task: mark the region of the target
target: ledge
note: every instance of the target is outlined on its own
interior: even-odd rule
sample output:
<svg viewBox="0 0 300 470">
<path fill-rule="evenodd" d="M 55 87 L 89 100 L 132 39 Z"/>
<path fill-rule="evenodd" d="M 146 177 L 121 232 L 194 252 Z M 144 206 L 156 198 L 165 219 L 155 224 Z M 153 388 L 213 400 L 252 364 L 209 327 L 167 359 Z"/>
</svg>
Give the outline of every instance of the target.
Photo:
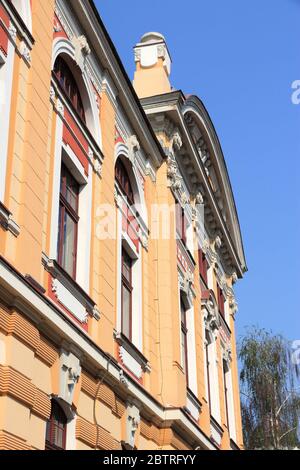
<svg viewBox="0 0 300 470">
<path fill-rule="evenodd" d="M 120 332 L 114 331 L 114 337 L 117 343 L 119 344 L 120 348 L 119 354 L 124 365 L 130 370 L 139 378 L 141 378 L 143 372 L 150 372 L 151 368 L 148 359 L 139 351 L 137 347 Z"/>
<path fill-rule="evenodd" d="M 233 439 L 230 439 L 230 446 L 231 450 L 241 450 L 239 446 L 237 445 Z"/>
<path fill-rule="evenodd" d="M 96 304 L 93 300 L 71 276 L 54 260 L 48 258 L 46 254 L 43 253 L 42 258 L 42 263 L 46 271 L 50 273 L 53 278 L 52 290 L 58 294 L 59 294 L 59 286 L 66 290 L 69 294 L 73 296 L 75 301 L 77 301 L 87 312 L 89 314 L 97 320 L 101 319 L 100 318 L 100 312 L 97 307 Z M 83 312 L 81 318 L 70 308 L 57 295 L 59 301 L 74 315 L 83 323 L 85 319 L 83 318 L 84 314 Z"/>
<path fill-rule="evenodd" d="M 211 414 L 210 419 L 210 423 L 211 437 L 212 441 L 216 443 L 219 447 L 221 444 L 222 439 L 224 432 L 224 430 L 221 426 Z"/>
<path fill-rule="evenodd" d="M 9 231 L 16 237 L 18 237 L 20 233 L 20 228 L 18 224 L 14 221 L 12 217 L 12 213 L 8 210 L 4 204 L 0 202 L 0 224 L 4 229 L 5 230 Z"/>
<path fill-rule="evenodd" d="M 200 416 L 202 405 L 201 403 L 194 393 L 188 388 L 187 389 L 187 402 L 186 407 L 185 407 L 187 411 L 196 422 L 198 422 Z"/>
</svg>

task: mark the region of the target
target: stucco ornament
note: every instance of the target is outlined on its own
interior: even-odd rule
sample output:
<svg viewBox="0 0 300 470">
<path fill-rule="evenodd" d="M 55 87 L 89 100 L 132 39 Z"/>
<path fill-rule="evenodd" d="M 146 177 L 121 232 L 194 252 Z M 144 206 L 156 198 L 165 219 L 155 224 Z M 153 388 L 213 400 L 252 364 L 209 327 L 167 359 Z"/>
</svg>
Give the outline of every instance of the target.
<svg viewBox="0 0 300 470">
<path fill-rule="evenodd" d="M 202 193 L 199 191 L 196 196 L 196 204 L 202 205 L 204 203 L 204 199 Z"/>
<path fill-rule="evenodd" d="M 135 405 L 137 404 L 133 403 L 129 402 L 127 405 L 127 409 L 126 438 L 126 443 L 130 445 L 133 448 L 135 445 L 135 440 L 136 432 L 138 428 L 140 421 L 140 413 L 139 408 Z"/>
<path fill-rule="evenodd" d="M 218 331 L 220 327 L 220 320 L 219 316 L 218 307 L 215 300 L 211 294 L 208 299 L 203 299 L 202 302 L 202 308 L 204 315 L 204 320 L 206 329 L 209 331 L 216 337 L 218 333 Z"/>
<path fill-rule="evenodd" d="M 224 350 L 223 351 L 223 359 L 227 364 L 229 368 L 232 361 L 232 350 L 230 344 L 227 344 Z"/>
<path fill-rule="evenodd" d="M 80 68 L 83 73 L 86 58 L 91 52 L 91 50 L 87 41 L 86 37 L 84 35 L 77 37 L 73 37 L 72 42 L 73 45 L 75 50 L 74 58 L 76 63 Z"/>
<path fill-rule="evenodd" d="M 180 191 L 182 188 L 182 179 L 180 176 L 179 177 L 177 164 L 173 153 L 171 152 L 168 157 L 167 160 L 167 166 L 168 186 L 174 191 Z"/>
<path fill-rule="evenodd" d="M 72 352 L 69 352 L 63 349 L 60 356 L 60 381 L 59 398 L 63 399 L 67 403 L 72 406 L 75 388 L 81 374 L 81 368 L 79 358 L 75 356 Z"/>
<path fill-rule="evenodd" d="M 128 153 L 128 157 L 132 164 L 136 163 L 135 162 L 135 155 L 140 149 L 140 144 L 138 140 L 136 135 L 131 135 L 127 140 L 127 146 L 129 151 Z"/>
<path fill-rule="evenodd" d="M 182 139 L 180 134 L 177 128 L 172 137 L 172 146 L 174 151 L 178 151 L 181 149 L 183 142 L 182 144 Z"/>
<path fill-rule="evenodd" d="M 194 280 L 193 275 L 191 272 L 187 271 L 183 276 L 179 271 L 178 274 L 178 280 L 180 289 L 183 295 L 188 308 L 191 308 L 193 305 L 193 300 L 194 296 L 193 291 L 193 284 Z"/>
</svg>

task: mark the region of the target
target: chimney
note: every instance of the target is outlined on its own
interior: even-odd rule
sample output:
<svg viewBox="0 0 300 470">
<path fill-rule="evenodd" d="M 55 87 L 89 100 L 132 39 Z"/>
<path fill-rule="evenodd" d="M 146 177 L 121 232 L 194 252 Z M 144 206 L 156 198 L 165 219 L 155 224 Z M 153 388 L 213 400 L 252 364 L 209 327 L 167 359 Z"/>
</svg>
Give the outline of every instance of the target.
<svg viewBox="0 0 300 470">
<path fill-rule="evenodd" d="M 143 35 L 140 41 L 134 48 L 135 56 L 136 68 L 133 85 L 138 96 L 141 98 L 167 93 L 171 91 L 171 85 L 169 79 L 171 68 L 171 59 L 165 40 L 164 36 L 156 32 L 150 32 Z"/>
</svg>

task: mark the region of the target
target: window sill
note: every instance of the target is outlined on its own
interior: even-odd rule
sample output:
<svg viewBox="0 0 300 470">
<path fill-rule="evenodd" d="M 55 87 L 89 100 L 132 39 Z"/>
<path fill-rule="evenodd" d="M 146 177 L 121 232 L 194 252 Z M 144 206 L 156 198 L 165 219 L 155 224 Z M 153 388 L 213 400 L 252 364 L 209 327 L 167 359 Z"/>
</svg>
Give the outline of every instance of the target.
<svg viewBox="0 0 300 470">
<path fill-rule="evenodd" d="M 89 296 L 63 268 L 54 260 L 50 259 L 43 252 L 42 260 L 45 270 L 52 276 L 52 282 L 51 286 L 53 294 L 54 294 L 59 302 L 81 323 L 87 323 L 88 315 L 90 315 L 98 321 L 100 318 L 100 313 L 94 301 Z"/>
<path fill-rule="evenodd" d="M 233 439 L 230 439 L 230 446 L 231 450 L 241 450 L 240 448 Z"/>
<path fill-rule="evenodd" d="M 224 429 L 221 426 L 211 414 L 210 419 L 210 430 L 211 438 L 219 447 L 221 444 L 222 438 L 224 433 Z"/>
<path fill-rule="evenodd" d="M 119 346 L 119 353 L 122 364 L 128 369 L 139 379 L 141 379 L 143 372 L 150 372 L 151 370 L 149 362 L 145 356 L 139 351 L 137 347 L 120 332 L 114 331 L 114 337 Z"/>
<path fill-rule="evenodd" d="M 198 398 L 195 395 L 188 387 L 187 390 L 187 395 L 186 410 L 197 423 L 199 421 L 202 405 Z"/>
<path fill-rule="evenodd" d="M 17 223 L 13 220 L 12 215 L 12 213 L 8 210 L 4 204 L 0 202 L 0 224 L 4 229 L 5 230 L 10 232 L 16 237 L 18 237 L 20 233 L 20 228 Z"/>
</svg>

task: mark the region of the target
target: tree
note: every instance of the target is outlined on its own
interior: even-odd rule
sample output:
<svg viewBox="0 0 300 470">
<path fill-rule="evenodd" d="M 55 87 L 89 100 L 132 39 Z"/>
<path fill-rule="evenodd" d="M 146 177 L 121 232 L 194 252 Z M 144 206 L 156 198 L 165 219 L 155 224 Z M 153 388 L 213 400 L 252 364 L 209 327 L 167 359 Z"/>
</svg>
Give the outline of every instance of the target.
<svg viewBox="0 0 300 470">
<path fill-rule="evenodd" d="M 250 449 L 279 449 L 300 447 L 299 431 L 300 413 L 300 393 L 299 376 L 300 370 L 299 365 L 293 364 L 290 345 L 281 335 L 275 335 L 263 329 L 252 327 L 241 340 L 239 346 L 239 357 L 241 365 L 240 379 L 241 389 L 242 419 L 243 423 L 245 448 Z"/>
</svg>

